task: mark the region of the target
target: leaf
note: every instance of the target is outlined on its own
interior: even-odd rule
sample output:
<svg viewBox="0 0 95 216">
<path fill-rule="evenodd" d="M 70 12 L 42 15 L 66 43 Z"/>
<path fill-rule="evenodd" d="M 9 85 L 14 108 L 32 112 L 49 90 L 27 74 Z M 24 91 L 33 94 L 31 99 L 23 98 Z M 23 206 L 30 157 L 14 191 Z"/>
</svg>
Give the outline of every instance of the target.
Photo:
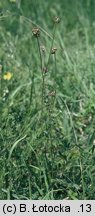
<svg viewBox="0 0 95 216">
<path fill-rule="evenodd" d="M 11 156 L 13 152 L 13 151 L 19 142 L 26 138 L 26 134 L 25 136 L 17 140 L 13 145 L 10 151 L 8 160 L 10 160 Z"/>
</svg>

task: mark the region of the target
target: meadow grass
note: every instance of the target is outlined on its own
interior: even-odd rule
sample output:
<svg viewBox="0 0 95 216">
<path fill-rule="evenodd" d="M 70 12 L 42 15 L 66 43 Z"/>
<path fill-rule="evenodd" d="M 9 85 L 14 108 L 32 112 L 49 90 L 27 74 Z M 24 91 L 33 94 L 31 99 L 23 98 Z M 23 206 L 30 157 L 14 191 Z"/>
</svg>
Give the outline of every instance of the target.
<svg viewBox="0 0 95 216">
<path fill-rule="evenodd" d="M 46 3 L 44 0 L 38 1 L 19 1 L 1 1 L 0 6 L 1 13 L 0 18 L 0 97 L 0 199 L 69 199 L 95 199 L 95 189 L 94 185 L 95 181 L 95 149 L 95 114 L 95 79 L 94 75 L 95 65 L 95 42 L 94 1 L 89 0 L 85 1 L 66 0 L 60 1 L 60 0 L 52 2 L 49 0 Z"/>
</svg>

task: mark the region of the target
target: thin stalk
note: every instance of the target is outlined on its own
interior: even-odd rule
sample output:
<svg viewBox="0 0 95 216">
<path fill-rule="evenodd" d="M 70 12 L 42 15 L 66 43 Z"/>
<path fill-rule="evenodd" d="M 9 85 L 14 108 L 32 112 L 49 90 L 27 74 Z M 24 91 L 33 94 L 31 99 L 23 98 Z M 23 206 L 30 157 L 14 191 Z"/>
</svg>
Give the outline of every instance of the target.
<svg viewBox="0 0 95 216">
<path fill-rule="evenodd" d="M 54 27 L 53 33 L 51 46 L 49 54 L 48 60 L 46 68 L 48 68 L 48 67 L 50 60 L 51 52 L 53 45 L 55 37 L 56 29 L 56 24 L 55 22 Z"/>
<path fill-rule="evenodd" d="M 52 120 L 51 111 L 52 109 L 51 104 L 52 106 L 50 98 L 48 98 L 48 118 L 49 124 L 48 122 L 49 126 L 49 129 L 48 127 L 49 133 L 49 137 L 50 149 L 51 153 L 50 151 L 51 157 L 51 178 L 53 178 L 53 171 L 54 157 L 53 149 L 52 140 Z M 46 67 L 47 69 L 50 61 L 51 55 L 51 50 L 52 50 L 55 37 L 56 29 L 56 24 L 55 22 L 54 27 L 52 41 L 51 45 L 48 59 Z M 54 84 L 54 88 L 56 83 L 56 81 Z M 56 68 L 56 64 L 55 62 L 55 66 Z M 56 59 L 55 60 L 56 62 Z"/>
<path fill-rule="evenodd" d="M 43 70 L 43 64 L 42 57 L 41 53 L 40 46 L 39 38 L 37 37 L 38 48 L 39 50 L 40 60 L 40 64 L 42 65 L 40 65 L 42 76 L 42 114 L 43 116 L 44 103 L 44 96 L 45 86 L 45 82 Z"/>
<path fill-rule="evenodd" d="M 31 78 L 31 82 L 30 93 L 30 106 L 32 101 L 33 96 L 33 92 L 34 84 L 34 73 L 33 71 L 33 76 L 31 76 L 30 67 L 29 69 L 29 73 Z"/>
<path fill-rule="evenodd" d="M 39 51 L 40 61 L 40 67 L 42 75 L 42 86 L 41 99 L 41 120 L 43 124 L 43 120 L 44 108 L 44 102 L 45 88 L 45 82 L 43 70 L 43 64 L 41 52 L 40 46 L 40 42 L 38 36 L 37 39 L 38 47 Z M 40 174 L 40 179 L 39 177 L 40 181 L 40 185 L 41 183 L 41 170 L 39 176 Z M 43 128 L 43 125 L 42 126 Z M 42 128 L 42 130 L 43 130 L 43 129 Z"/>
<path fill-rule="evenodd" d="M 40 62 L 41 66 L 40 64 L 41 70 L 42 73 L 43 71 L 43 67 L 42 58 L 41 52 L 40 45 L 39 37 L 37 37 L 38 48 L 39 50 Z M 42 74 L 43 77 L 43 72 Z"/>
<path fill-rule="evenodd" d="M 57 78 L 56 80 L 57 69 L 57 65 L 56 56 L 56 52 L 54 55 L 54 88 L 55 94 L 54 99 L 54 103 L 53 103 L 55 107 L 56 95 L 56 82 Z"/>
<path fill-rule="evenodd" d="M 48 115 L 48 123 L 47 121 L 48 124 L 46 129 L 48 132 L 47 146 L 49 146 L 50 151 L 51 165 L 51 175 L 49 179 L 50 179 L 50 185 L 51 183 L 51 179 L 53 179 L 53 172 L 54 158 L 54 149 L 53 145 L 52 132 L 53 127 L 52 120 L 53 107 L 52 104 L 52 97 L 54 96 L 50 95 L 48 97 L 47 111 Z M 54 102 L 53 103 L 54 105 Z"/>
</svg>

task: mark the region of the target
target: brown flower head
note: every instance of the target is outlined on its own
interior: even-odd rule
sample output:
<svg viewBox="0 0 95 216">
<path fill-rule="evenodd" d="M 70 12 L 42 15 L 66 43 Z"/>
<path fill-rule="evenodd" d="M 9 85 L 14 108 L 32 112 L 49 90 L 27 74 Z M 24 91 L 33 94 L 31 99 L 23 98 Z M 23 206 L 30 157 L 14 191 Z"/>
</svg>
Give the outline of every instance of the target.
<svg viewBox="0 0 95 216">
<path fill-rule="evenodd" d="M 43 68 L 43 72 L 45 75 L 48 71 L 48 68 L 46 67 Z"/>
<path fill-rule="evenodd" d="M 51 50 L 51 54 L 55 54 L 57 50 L 57 48 L 52 48 Z"/>
<path fill-rule="evenodd" d="M 38 28 L 33 28 L 32 30 L 33 36 L 37 38 L 38 37 L 40 36 L 40 29 Z"/>
<path fill-rule="evenodd" d="M 49 93 L 48 96 L 55 96 L 56 95 L 56 91 L 53 91 Z"/>
<path fill-rule="evenodd" d="M 55 23 L 59 23 L 60 22 L 60 18 L 56 16 L 55 18 L 54 16 L 54 21 Z"/>
</svg>

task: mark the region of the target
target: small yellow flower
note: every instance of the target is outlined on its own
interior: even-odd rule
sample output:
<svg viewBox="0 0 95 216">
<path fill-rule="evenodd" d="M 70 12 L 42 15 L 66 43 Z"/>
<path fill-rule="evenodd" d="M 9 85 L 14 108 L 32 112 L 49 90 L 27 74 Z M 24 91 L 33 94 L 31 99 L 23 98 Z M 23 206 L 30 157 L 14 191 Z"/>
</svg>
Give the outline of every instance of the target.
<svg viewBox="0 0 95 216">
<path fill-rule="evenodd" d="M 10 72 L 6 72 L 8 73 L 4 74 L 3 78 L 4 80 L 8 80 L 8 81 L 12 78 L 13 74 Z"/>
</svg>

